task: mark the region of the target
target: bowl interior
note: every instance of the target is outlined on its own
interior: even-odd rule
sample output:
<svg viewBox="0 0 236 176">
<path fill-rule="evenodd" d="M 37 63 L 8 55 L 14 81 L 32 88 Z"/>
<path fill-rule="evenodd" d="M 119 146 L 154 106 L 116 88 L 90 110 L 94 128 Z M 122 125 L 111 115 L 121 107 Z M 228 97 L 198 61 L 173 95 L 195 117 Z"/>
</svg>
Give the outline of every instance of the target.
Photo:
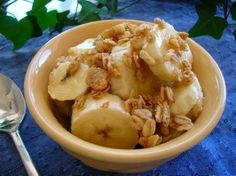
<svg viewBox="0 0 236 176">
<path fill-rule="evenodd" d="M 62 122 L 59 123 L 53 112 L 52 103 L 47 92 L 47 87 L 49 74 L 55 63 L 56 58 L 66 54 L 69 47 L 76 45 L 86 39 L 95 37 L 104 30 L 116 24 L 123 22 L 125 20 L 108 20 L 85 24 L 69 30 L 59 35 L 43 46 L 33 59 L 28 69 L 25 80 L 25 93 L 28 106 L 33 117 L 42 129 L 53 139 L 71 152 L 94 157 L 94 153 L 99 158 L 107 157 L 112 160 L 119 160 L 119 158 L 126 157 L 127 161 L 134 161 L 134 157 L 146 159 L 165 158 L 176 155 L 186 150 L 204 138 L 214 127 L 217 123 L 223 111 L 225 102 L 225 86 L 223 77 L 217 65 L 208 53 L 196 43 L 189 38 L 188 42 L 193 52 L 194 60 L 193 68 L 198 77 L 203 89 L 205 97 L 204 102 L 204 108 L 198 119 L 196 120 L 194 128 L 180 136 L 168 142 L 152 148 L 137 150 L 123 150 L 106 148 L 89 143 L 76 137 L 63 127 Z M 129 21 L 135 23 L 140 23 L 140 21 Z"/>
</svg>

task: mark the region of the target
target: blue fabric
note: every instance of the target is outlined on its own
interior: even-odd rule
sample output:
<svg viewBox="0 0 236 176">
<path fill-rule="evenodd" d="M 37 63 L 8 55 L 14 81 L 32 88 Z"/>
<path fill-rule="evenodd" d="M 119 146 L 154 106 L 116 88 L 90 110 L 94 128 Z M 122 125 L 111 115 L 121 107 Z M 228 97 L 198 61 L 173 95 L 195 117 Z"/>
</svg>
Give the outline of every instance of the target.
<svg viewBox="0 0 236 176">
<path fill-rule="evenodd" d="M 146 173 L 134 174 L 143 176 L 158 175 L 236 175 L 236 82 L 236 42 L 233 37 L 231 29 L 226 29 L 224 35 L 219 41 L 206 36 L 200 37 L 194 39 L 204 47 L 215 59 L 222 71 L 226 82 L 227 90 L 227 98 L 226 107 L 223 115 L 217 126 L 208 137 L 191 149 L 165 164 Z M 24 142 L 33 160 L 41 175 L 130 175 L 128 174 L 119 174 L 103 172 L 92 169 L 82 164 L 82 163 L 66 153 L 40 129 L 31 117 L 28 111 L 20 130 Z M 150 21 L 155 17 L 159 17 L 174 25 L 177 30 L 186 31 L 194 24 L 197 19 L 196 13 L 194 9 L 194 4 L 184 1 L 178 1 L 170 0 L 165 2 L 161 1 L 150 0 L 148 1 L 142 1 L 138 4 L 120 13 L 116 18 L 126 18 Z M 16 52 L 11 51 L 12 44 L 0 35 L 0 72 L 8 76 L 16 82 L 23 92 L 23 86 L 24 76 L 28 65 L 32 57 L 42 45 L 52 37 L 45 33 L 43 36 L 32 40 L 24 47 Z M 27 175 L 16 149 L 9 135 L 0 132 L 0 175 Z"/>
</svg>

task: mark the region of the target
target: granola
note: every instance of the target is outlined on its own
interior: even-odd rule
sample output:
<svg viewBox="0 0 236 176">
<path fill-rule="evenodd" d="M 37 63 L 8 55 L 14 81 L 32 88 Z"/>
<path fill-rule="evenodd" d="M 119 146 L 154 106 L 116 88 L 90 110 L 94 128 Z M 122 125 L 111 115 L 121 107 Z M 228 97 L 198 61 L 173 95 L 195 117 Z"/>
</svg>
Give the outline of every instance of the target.
<svg viewBox="0 0 236 176">
<path fill-rule="evenodd" d="M 103 103 L 101 107 L 102 108 L 108 108 L 109 106 L 109 101 L 108 101 L 104 103 Z"/>
<path fill-rule="evenodd" d="M 156 124 L 155 120 L 151 119 L 150 119 L 146 120 L 146 121 L 143 127 L 142 131 L 142 135 L 145 137 L 147 137 L 151 136 L 155 133 L 156 129 Z"/>
<path fill-rule="evenodd" d="M 79 109 L 83 108 L 86 98 L 87 97 L 83 95 L 79 95 L 75 100 L 74 105 L 73 103 L 73 108 L 75 108 Z"/>
<path fill-rule="evenodd" d="M 138 131 L 142 131 L 144 125 L 144 121 L 139 117 L 134 115 L 129 116 L 131 117 L 131 125 L 135 127 L 134 128 L 138 130 Z"/>
<path fill-rule="evenodd" d="M 79 68 L 80 67 L 80 63 L 77 61 L 72 61 L 67 71 L 67 75 L 70 76 L 74 75 Z"/>
<path fill-rule="evenodd" d="M 158 25 L 161 29 L 164 29 L 165 27 L 165 22 L 159 18 L 155 18 L 153 21 L 154 23 Z"/>
<path fill-rule="evenodd" d="M 103 90 L 107 88 L 109 83 L 108 82 L 107 77 L 108 79 L 108 75 L 107 71 L 103 70 L 104 69 L 98 68 L 93 67 L 89 69 L 87 77 L 86 82 L 93 90 L 99 91 Z"/>
<path fill-rule="evenodd" d="M 184 40 L 186 40 L 188 37 L 188 33 L 184 32 L 178 32 L 178 35 Z"/>
<path fill-rule="evenodd" d="M 186 116 L 180 115 L 178 115 L 174 117 L 173 118 L 171 122 L 170 126 L 178 131 L 185 131 L 189 130 L 193 127 L 193 123 L 192 123 L 191 119 Z"/>
<path fill-rule="evenodd" d="M 108 85 L 105 89 L 101 90 L 97 90 L 93 89 L 91 91 L 91 95 L 96 98 L 102 97 L 102 96 L 110 90 L 110 86 L 108 83 Z"/>
<path fill-rule="evenodd" d="M 167 102 L 170 104 L 174 102 L 174 94 L 172 88 L 168 86 L 161 86 L 160 93 L 160 97 L 162 102 L 166 101 Z"/>
<path fill-rule="evenodd" d="M 141 118 L 142 119 L 146 120 L 151 119 L 152 119 L 152 112 L 150 110 L 146 109 L 135 109 L 133 113 L 135 115 Z"/>
<path fill-rule="evenodd" d="M 99 38 L 95 40 L 95 44 L 97 51 L 102 53 L 111 52 L 111 50 L 117 43 L 114 41 L 110 39 L 107 39 Z"/>
<path fill-rule="evenodd" d="M 151 65 L 155 64 L 155 61 L 146 51 L 142 50 L 140 52 L 140 57 L 147 63 Z"/>
<path fill-rule="evenodd" d="M 176 113 L 172 108 L 179 102 L 178 89 L 180 85 L 186 88 L 198 80 L 192 69 L 192 57 L 190 49 L 187 42 L 188 33 L 184 32 L 177 32 L 167 23 L 163 20 L 157 18 L 151 23 L 145 23 L 138 25 L 130 23 L 122 23 L 114 26 L 106 30 L 100 34 L 94 39 L 88 41 L 93 43 L 88 49 L 73 47 L 68 50 L 68 56 L 64 56 L 57 59 L 53 72 L 49 77 L 49 84 L 53 86 L 65 84 L 71 80 L 74 86 L 68 86 L 76 89 L 78 85 L 83 85 L 84 90 L 81 94 L 77 94 L 69 101 L 74 101 L 72 109 L 85 109 L 84 105 L 89 96 L 98 100 L 108 94 L 116 95 L 123 100 L 121 108 L 129 117 L 127 122 L 137 131 L 138 137 L 138 143 L 144 148 L 152 147 L 168 141 L 191 129 L 194 125 L 194 121 L 199 115 L 203 109 L 202 97 L 197 100 L 187 113 Z M 105 101 L 98 105 L 104 112 L 113 106 L 113 99 Z M 116 80 L 116 84 L 118 91 L 124 89 L 127 93 L 123 96 L 114 91 L 114 80 Z M 82 69 L 83 64 L 89 68 L 84 68 L 84 72 L 77 79 L 75 75 Z M 111 129 L 105 126 L 101 133 L 105 136 Z M 55 96 L 50 96 L 56 100 Z M 70 93 L 75 92 L 71 89 Z M 66 70 L 62 70 L 65 66 Z M 57 73 L 60 76 L 56 77 Z M 83 81 L 80 80 L 85 77 Z"/>
</svg>

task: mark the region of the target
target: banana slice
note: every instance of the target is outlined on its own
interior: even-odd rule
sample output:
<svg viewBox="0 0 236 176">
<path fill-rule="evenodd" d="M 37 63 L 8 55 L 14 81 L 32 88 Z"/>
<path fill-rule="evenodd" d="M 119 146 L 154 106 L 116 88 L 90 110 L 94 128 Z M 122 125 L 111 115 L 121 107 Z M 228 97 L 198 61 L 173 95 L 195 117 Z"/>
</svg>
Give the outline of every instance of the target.
<svg viewBox="0 0 236 176">
<path fill-rule="evenodd" d="M 137 84 L 136 90 L 135 88 L 133 94 L 137 95 L 141 93 L 153 95 L 158 90 L 161 85 L 161 81 L 151 72 L 148 66 L 144 64 L 142 66 L 142 77 L 140 81 L 138 78 Z"/>
<path fill-rule="evenodd" d="M 173 90 L 175 97 L 175 101 L 171 106 L 170 111 L 171 109 L 171 114 L 176 115 L 185 115 L 198 103 L 203 101 L 203 94 L 202 89 L 196 76 L 194 77 L 194 81 L 189 85 L 180 84 L 179 86 L 173 89 Z"/>
<path fill-rule="evenodd" d="M 198 116 L 199 116 L 203 109 L 203 103 L 202 99 L 200 100 L 194 105 L 190 111 L 191 112 L 188 112 L 187 116 L 192 119 L 193 122 Z"/>
<path fill-rule="evenodd" d="M 124 102 L 117 96 L 109 94 L 105 94 L 104 96 L 98 99 L 94 99 L 92 96 L 88 95 L 84 104 L 83 108 L 79 109 L 74 107 L 72 114 L 72 123 L 71 130 L 73 134 L 89 142 L 108 147 L 116 148 L 129 149 L 134 148 L 138 141 L 138 136 L 137 131 L 131 124 L 129 119 L 130 115 L 124 110 Z"/>
<path fill-rule="evenodd" d="M 86 83 L 86 78 L 88 70 L 89 67 L 87 65 L 80 63 L 78 70 L 72 75 L 68 76 L 68 72 L 72 63 L 68 61 L 59 64 L 57 68 L 53 68 L 55 69 L 50 73 L 49 79 L 48 92 L 50 95 L 52 99 L 61 100 L 61 101 L 68 100 L 74 100 L 77 96 L 86 92 L 88 88 L 88 86 Z"/>
<path fill-rule="evenodd" d="M 132 55 L 132 48 L 130 42 L 128 42 L 122 45 L 113 47 L 111 54 L 111 60 L 115 65 L 119 71 L 120 75 L 119 77 L 112 77 L 111 82 L 111 87 L 112 93 L 121 97 L 121 98 L 126 99 L 129 97 L 130 92 L 132 89 L 136 89 L 136 82 L 135 73 L 134 69 L 124 63 L 125 58 L 130 55 Z"/>
<path fill-rule="evenodd" d="M 173 26 L 167 23 L 163 22 L 164 26 L 160 27 L 156 25 L 153 25 L 151 31 L 154 35 L 154 40 L 150 42 L 146 42 L 146 43 L 143 47 L 140 53 L 141 58 L 148 64 L 150 68 L 154 75 L 158 76 L 159 79 L 163 81 L 169 82 L 170 81 L 175 81 L 178 79 L 177 75 L 180 71 L 180 67 L 179 63 L 183 60 L 187 60 L 188 62 L 192 63 L 192 54 L 190 49 L 186 42 L 180 37 L 173 27 Z M 178 49 L 178 54 L 176 54 L 170 43 L 174 46 L 180 47 L 179 46 L 179 41 L 182 43 L 180 44 L 185 46 L 179 50 Z M 148 62 L 148 58 L 152 58 L 153 62 Z"/>
<path fill-rule="evenodd" d="M 164 62 L 164 58 L 165 54 L 168 50 L 168 44 L 170 37 L 176 35 L 176 31 L 174 30 L 173 26 L 168 24 L 169 23 L 165 23 L 165 27 L 163 28 L 158 27 L 160 26 L 153 25 L 151 29 L 151 33 L 152 31 L 154 35 L 154 40 L 150 42 L 145 42 L 147 43 L 143 46 L 143 50 L 147 52 L 155 61 L 155 63 L 159 64 Z"/>
<path fill-rule="evenodd" d="M 69 48 L 68 52 L 69 54 L 74 56 L 83 54 L 84 53 L 91 49 L 95 48 L 94 41 L 96 40 L 92 38 L 88 39 L 87 39 L 81 43 L 73 47 Z"/>
<path fill-rule="evenodd" d="M 132 47 L 129 41 L 126 43 L 113 47 L 111 54 L 111 59 L 120 73 L 120 77 L 112 77 L 111 82 L 111 87 L 112 93 L 119 96 L 124 99 L 128 99 L 131 92 L 132 90 L 134 94 L 145 93 L 151 93 L 155 91 L 159 84 L 157 79 L 146 65 L 142 65 L 142 71 L 138 72 L 143 75 L 136 75 L 138 74 L 132 66 L 132 63 L 125 63 L 125 59 L 132 56 Z M 139 76 L 143 77 L 141 81 L 138 77 Z"/>
</svg>

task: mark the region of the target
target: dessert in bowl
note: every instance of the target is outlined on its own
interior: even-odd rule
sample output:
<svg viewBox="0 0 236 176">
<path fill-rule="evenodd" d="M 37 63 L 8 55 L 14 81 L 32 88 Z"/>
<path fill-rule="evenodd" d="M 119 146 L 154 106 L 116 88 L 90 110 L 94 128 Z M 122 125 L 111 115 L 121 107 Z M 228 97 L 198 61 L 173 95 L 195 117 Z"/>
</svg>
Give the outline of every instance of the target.
<svg viewBox="0 0 236 176">
<path fill-rule="evenodd" d="M 40 49 L 33 59 L 27 71 L 25 82 L 25 92 L 27 103 L 34 119 L 47 134 L 67 151 L 86 164 L 97 169 L 120 172 L 138 172 L 147 170 L 157 166 L 175 157 L 193 146 L 205 137 L 216 125 L 223 111 L 225 102 L 225 85 L 223 77 L 217 65 L 208 53 L 196 43 L 187 37 L 186 33 L 178 33 L 168 24 L 157 18 L 153 24 L 140 21 L 128 20 L 109 20 L 90 23 L 68 30 L 51 40 Z M 80 47 L 82 42 L 87 42 L 86 47 Z M 162 43 L 168 43 L 168 48 L 162 47 Z M 63 114 L 72 118 L 60 117 Z M 98 135 L 93 138 L 95 129 Z M 113 132 L 113 127 L 117 127 L 117 131 Z"/>
</svg>

